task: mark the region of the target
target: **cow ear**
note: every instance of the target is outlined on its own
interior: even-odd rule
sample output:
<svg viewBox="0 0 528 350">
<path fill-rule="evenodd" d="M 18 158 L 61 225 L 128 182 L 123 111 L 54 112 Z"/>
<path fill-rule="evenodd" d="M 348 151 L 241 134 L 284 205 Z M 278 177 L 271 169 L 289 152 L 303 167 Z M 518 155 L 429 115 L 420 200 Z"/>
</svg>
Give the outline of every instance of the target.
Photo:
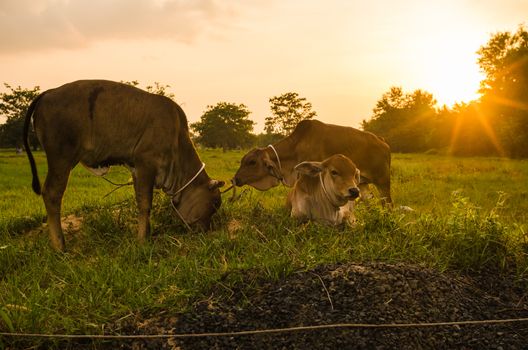
<svg viewBox="0 0 528 350">
<path fill-rule="evenodd" d="M 211 179 L 209 182 L 209 190 L 212 190 L 223 187 L 225 184 L 225 182 L 223 181 Z"/>
<path fill-rule="evenodd" d="M 314 177 L 318 175 L 318 174 L 322 172 L 324 167 L 321 162 L 315 162 L 305 161 L 295 166 L 295 168 L 294 168 L 298 173 Z"/>
</svg>

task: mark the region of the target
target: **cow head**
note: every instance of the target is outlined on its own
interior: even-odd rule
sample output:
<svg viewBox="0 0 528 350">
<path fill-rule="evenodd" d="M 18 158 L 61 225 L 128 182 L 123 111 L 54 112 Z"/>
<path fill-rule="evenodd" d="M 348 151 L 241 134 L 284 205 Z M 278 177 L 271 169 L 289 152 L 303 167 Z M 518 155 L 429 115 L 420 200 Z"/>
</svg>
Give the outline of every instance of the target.
<svg viewBox="0 0 528 350">
<path fill-rule="evenodd" d="M 321 162 L 313 162 L 307 161 L 299 164 L 294 168 L 299 174 L 314 177 L 320 176 L 321 182 L 324 187 L 323 189 L 327 194 L 332 203 L 338 206 L 343 206 L 349 201 L 353 201 L 359 197 L 360 193 L 358 186 L 360 182 L 360 172 L 352 161 L 344 155 L 339 154 L 330 157 Z"/>
<path fill-rule="evenodd" d="M 232 180 L 234 185 L 238 186 L 249 185 L 259 190 L 264 191 L 276 186 L 280 184 L 280 179 L 282 176 L 276 163 L 271 159 L 269 154 L 265 148 L 257 148 L 250 151 L 241 159 L 240 166 Z"/>
<path fill-rule="evenodd" d="M 221 204 L 221 195 L 219 190 L 225 183 L 222 181 L 211 179 L 204 175 L 205 181 L 198 179 L 178 196 L 173 197 L 172 201 L 174 206 L 183 220 L 193 229 L 206 230 L 210 228 L 212 215 L 217 211 Z"/>
</svg>

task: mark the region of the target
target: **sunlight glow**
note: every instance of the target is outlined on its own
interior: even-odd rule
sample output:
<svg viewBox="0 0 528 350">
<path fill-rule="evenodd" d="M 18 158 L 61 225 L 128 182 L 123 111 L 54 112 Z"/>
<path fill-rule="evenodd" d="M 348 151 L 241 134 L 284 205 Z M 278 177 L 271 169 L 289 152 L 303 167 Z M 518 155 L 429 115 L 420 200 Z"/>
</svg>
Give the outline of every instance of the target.
<svg viewBox="0 0 528 350">
<path fill-rule="evenodd" d="M 493 102 L 494 102 L 501 105 L 514 108 L 521 110 L 528 111 L 528 103 L 524 103 L 520 101 L 510 100 L 511 99 L 502 98 L 495 96 L 493 98 Z"/>
<path fill-rule="evenodd" d="M 439 106 L 446 105 L 451 108 L 456 102 L 469 102 L 478 99 L 480 95 L 478 92 L 480 81 L 485 77 L 476 68 L 476 63 L 469 58 L 457 57 L 455 61 L 454 57 L 446 62 L 438 62 L 434 66 L 435 71 L 431 73 L 428 85 L 425 89 L 433 94 L 437 100 Z"/>
<path fill-rule="evenodd" d="M 469 115 L 465 117 L 458 117 L 453 128 L 450 140 L 448 151 L 451 155 L 459 142 L 467 142 L 467 140 L 461 139 L 461 134 L 464 127 L 469 126 L 465 123 L 474 124 L 478 124 L 482 129 L 491 143 L 495 149 L 498 155 L 506 157 L 507 153 L 499 140 L 499 138 L 495 132 L 495 130 L 491 124 L 490 126 L 489 120 L 486 116 L 484 112 L 479 105 L 475 105 L 476 111 L 475 109 L 476 114 L 473 118 Z"/>
<path fill-rule="evenodd" d="M 405 49 L 409 52 L 408 63 L 408 70 L 415 74 L 413 83 L 418 88 L 423 89 L 433 94 L 439 106 L 446 105 L 451 108 L 456 102 L 469 102 L 479 97 L 478 89 L 484 77 L 479 68 L 477 50 L 487 41 L 487 36 L 475 29 L 474 19 L 470 16 L 463 15 L 472 11 L 461 4 L 459 8 L 454 8 L 452 3 L 439 6 L 426 6 L 418 7 L 413 15 L 416 19 L 416 27 L 424 27 L 424 32 L 412 32 L 405 44 Z M 435 12 L 435 17 L 428 16 L 429 12 Z"/>
<path fill-rule="evenodd" d="M 478 107 L 477 113 L 478 119 L 485 132 L 489 139 L 492 143 L 499 155 L 503 157 L 506 156 L 506 153 L 500 142 L 498 137 L 495 132 L 495 129 L 490 125 L 488 120 L 484 115 L 482 111 Z"/>
</svg>

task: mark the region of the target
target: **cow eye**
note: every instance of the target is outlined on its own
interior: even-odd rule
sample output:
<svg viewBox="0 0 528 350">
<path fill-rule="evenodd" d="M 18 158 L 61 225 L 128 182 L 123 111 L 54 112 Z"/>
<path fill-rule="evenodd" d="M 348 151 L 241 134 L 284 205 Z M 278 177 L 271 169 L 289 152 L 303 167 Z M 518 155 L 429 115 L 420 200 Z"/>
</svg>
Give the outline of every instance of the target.
<svg viewBox="0 0 528 350">
<path fill-rule="evenodd" d="M 340 174 L 335 170 L 332 170 L 331 173 L 332 176 L 336 176 Z"/>
<path fill-rule="evenodd" d="M 250 160 L 246 163 L 251 166 L 257 165 L 256 164 L 256 160 L 252 159 L 253 160 Z"/>
</svg>

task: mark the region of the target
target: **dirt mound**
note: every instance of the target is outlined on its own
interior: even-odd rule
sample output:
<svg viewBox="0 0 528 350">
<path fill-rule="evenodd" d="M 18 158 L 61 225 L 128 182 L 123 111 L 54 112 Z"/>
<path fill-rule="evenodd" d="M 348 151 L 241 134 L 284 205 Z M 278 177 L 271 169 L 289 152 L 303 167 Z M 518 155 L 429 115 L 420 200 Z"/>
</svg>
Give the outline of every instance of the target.
<svg viewBox="0 0 528 350">
<path fill-rule="evenodd" d="M 231 297 L 215 301 L 214 291 L 210 299 L 196 303 L 189 312 L 182 314 L 170 314 L 139 320 L 124 326 L 120 332 L 128 334 L 159 334 L 220 332 L 345 323 L 420 323 L 517 318 L 528 318 L 527 281 L 515 281 L 507 276 L 489 273 L 470 276 L 456 276 L 414 266 L 375 263 L 366 265 L 344 264 L 320 267 L 311 271 L 295 273 L 280 281 L 274 282 L 259 281 L 250 276 L 235 288 Z M 528 345 L 528 322 L 505 324 L 449 326 L 427 328 L 354 329 L 344 328 L 242 336 L 130 341 L 129 343 L 106 344 L 111 347 L 142 349 L 380 349 L 526 349 Z M 259 287 L 246 288 L 248 284 L 255 284 Z"/>
</svg>

